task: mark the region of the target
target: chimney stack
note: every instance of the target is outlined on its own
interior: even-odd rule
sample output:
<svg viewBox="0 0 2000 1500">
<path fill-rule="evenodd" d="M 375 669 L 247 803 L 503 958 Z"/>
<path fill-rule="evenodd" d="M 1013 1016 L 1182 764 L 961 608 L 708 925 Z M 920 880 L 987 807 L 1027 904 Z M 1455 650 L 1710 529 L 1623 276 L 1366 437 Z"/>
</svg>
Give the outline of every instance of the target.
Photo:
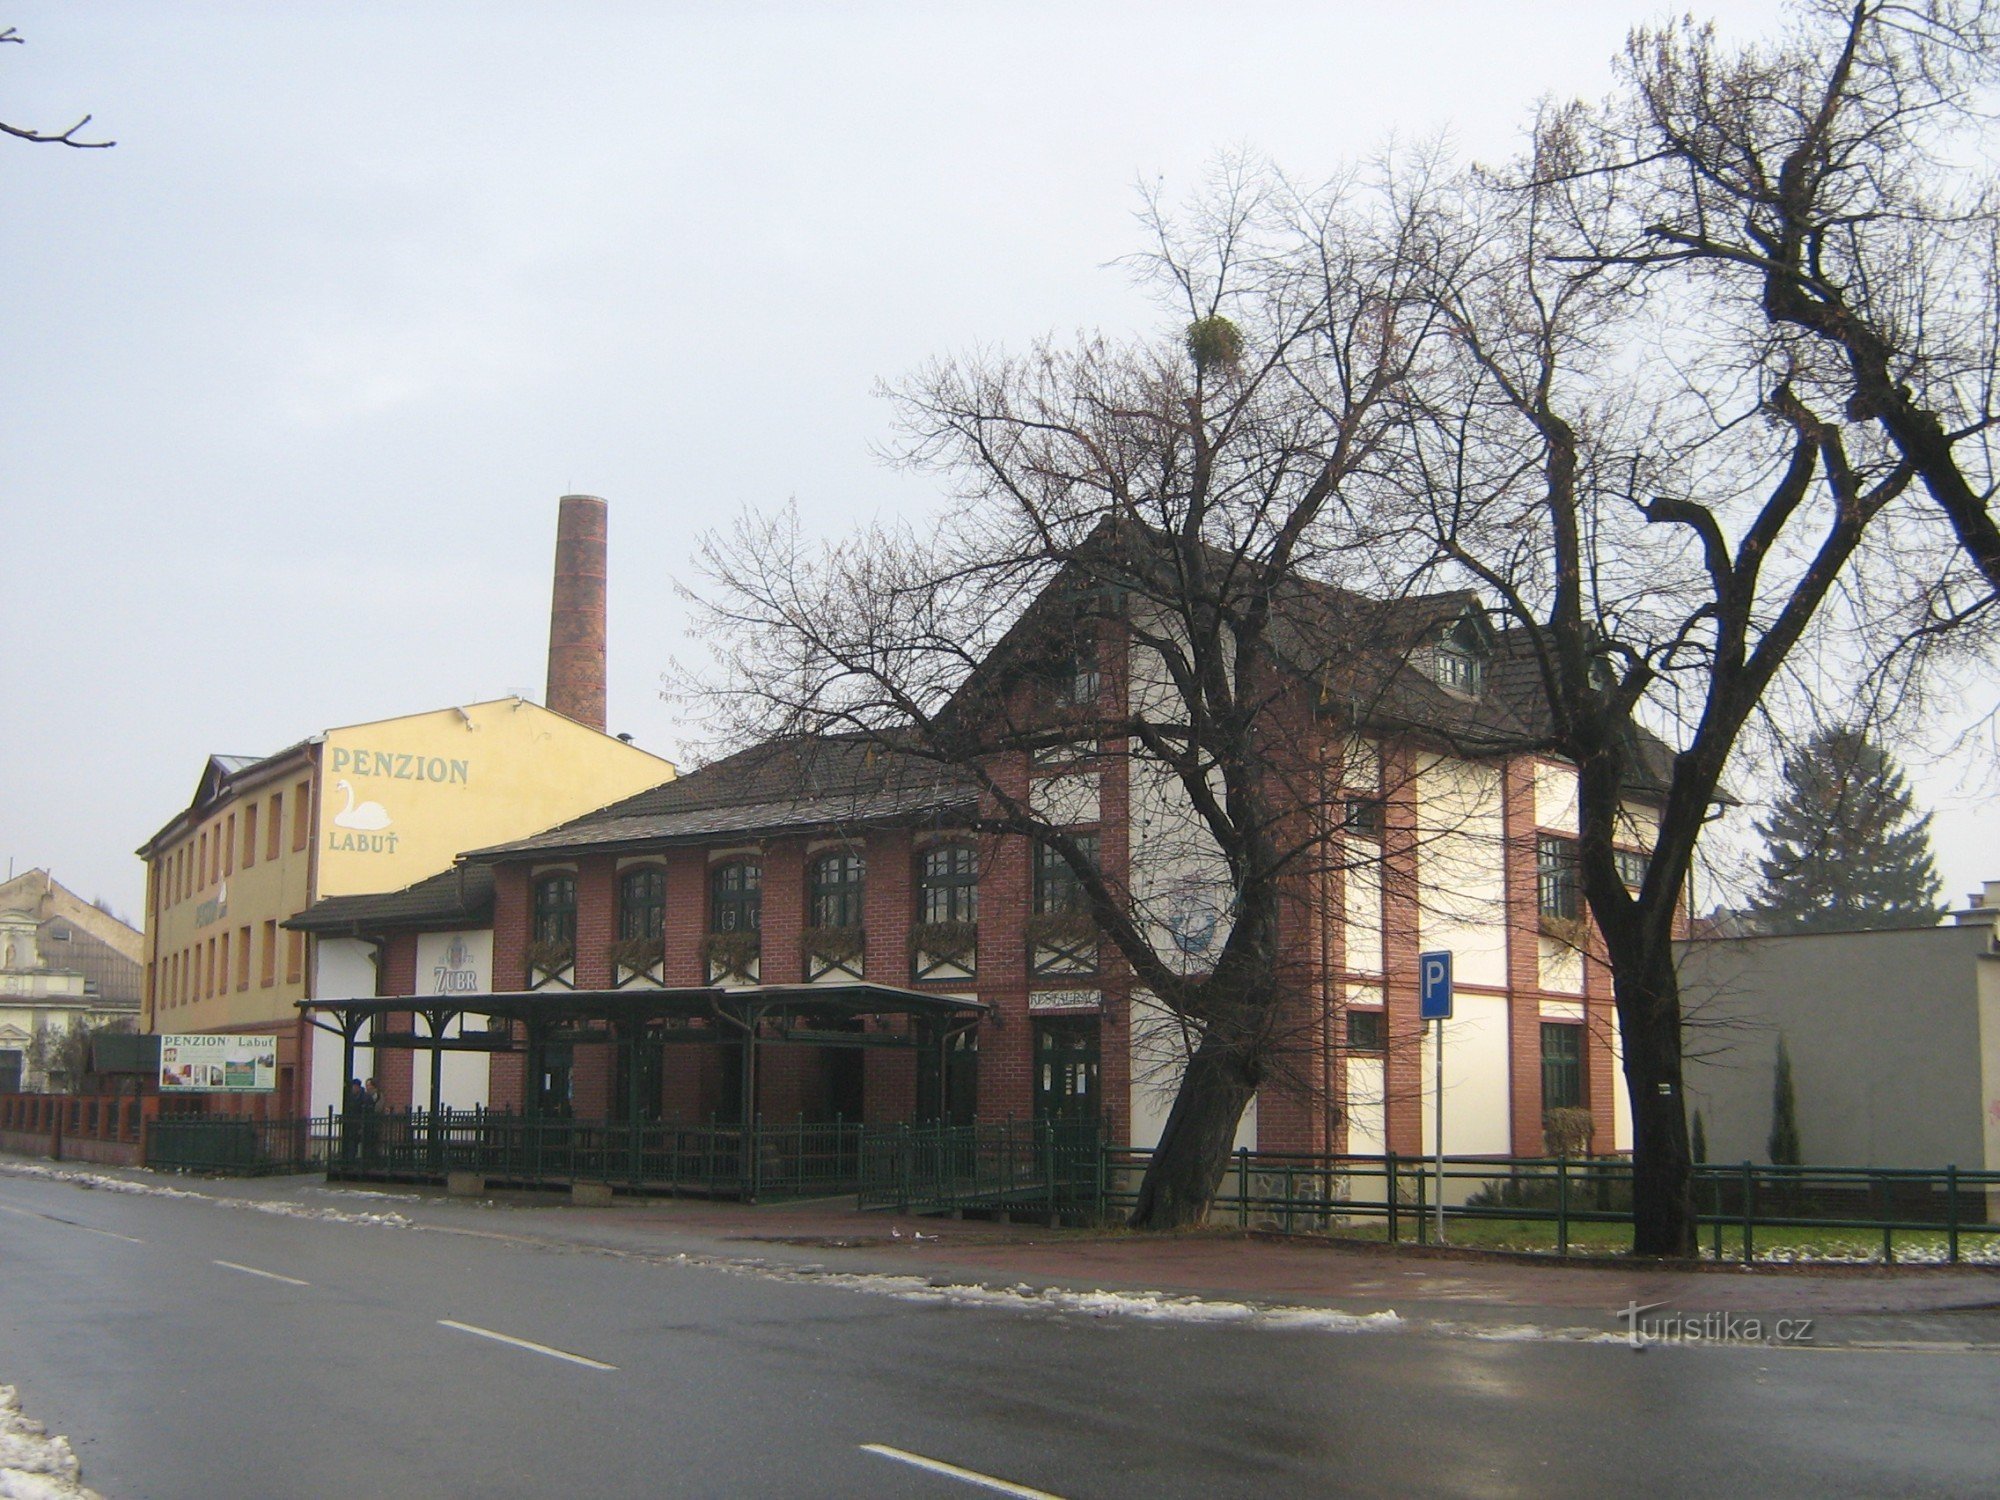
<svg viewBox="0 0 2000 1500">
<path fill-rule="evenodd" d="M 603 733 L 606 726 L 605 640 L 606 636 L 607 508 L 603 498 L 575 493 L 560 498 L 550 625 L 546 706 Z"/>
</svg>

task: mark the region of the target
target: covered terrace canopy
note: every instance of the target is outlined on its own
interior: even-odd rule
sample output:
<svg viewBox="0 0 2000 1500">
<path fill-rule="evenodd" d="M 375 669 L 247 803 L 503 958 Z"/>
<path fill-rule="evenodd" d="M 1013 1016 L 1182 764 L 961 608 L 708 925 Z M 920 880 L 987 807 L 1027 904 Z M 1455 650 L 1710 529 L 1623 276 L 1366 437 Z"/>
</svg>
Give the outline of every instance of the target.
<svg viewBox="0 0 2000 1500">
<path fill-rule="evenodd" d="M 390 1031 L 377 1027 L 365 1042 L 372 1047 L 431 1052 L 430 1106 L 434 1115 L 440 1108 L 444 1051 L 526 1052 L 527 1077 L 538 1078 L 545 1048 L 554 1043 L 650 1042 L 740 1046 L 744 1125 L 753 1122 L 758 1049 L 768 1045 L 914 1049 L 936 1045 L 940 1062 L 954 1039 L 972 1027 L 991 1007 L 981 1001 L 868 982 L 599 990 L 545 989 L 524 992 L 305 1000 L 297 1003 L 315 1028 L 343 1038 L 343 1079 L 354 1077 L 354 1053 L 365 1025 L 391 1015 L 420 1018 L 425 1030 Z M 484 1016 L 489 1023 L 485 1031 L 450 1030 L 466 1016 Z M 630 1069 L 628 1106 L 637 1118 L 638 1069 Z M 866 1023 L 904 1017 L 911 1025 L 901 1032 Z M 540 1113 L 539 1090 L 530 1087 L 524 1104 L 530 1114 Z"/>
</svg>

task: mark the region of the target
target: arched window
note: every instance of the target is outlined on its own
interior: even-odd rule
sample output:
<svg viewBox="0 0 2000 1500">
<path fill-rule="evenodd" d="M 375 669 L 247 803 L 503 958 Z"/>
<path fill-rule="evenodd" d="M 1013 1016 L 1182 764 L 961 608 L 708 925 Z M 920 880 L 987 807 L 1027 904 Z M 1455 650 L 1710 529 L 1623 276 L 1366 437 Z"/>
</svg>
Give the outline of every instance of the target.
<svg viewBox="0 0 2000 1500">
<path fill-rule="evenodd" d="M 618 936 L 621 941 L 659 940 L 663 937 L 665 894 L 664 872 L 657 867 L 641 867 L 622 872 L 618 885 Z"/>
<path fill-rule="evenodd" d="M 824 854 L 813 861 L 810 871 L 810 926 L 817 928 L 857 928 L 863 925 L 865 862 L 862 854 L 854 850 L 841 850 Z"/>
<path fill-rule="evenodd" d="M 967 843 L 944 843 L 927 848 L 920 856 L 918 875 L 919 904 L 918 921 L 923 924 L 976 923 L 978 919 L 978 879 L 976 850 Z"/>
<path fill-rule="evenodd" d="M 737 860 L 715 866 L 710 875 L 710 931 L 716 933 L 759 931 L 761 924 L 761 865 L 753 860 Z"/>
<path fill-rule="evenodd" d="M 576 881 L 573 873 L 565 872 L 540 877 L 534 885 L 532 910 L 533 938 L 537 944 L 548 944 L 573 948 L 576 930 Z"/>
</svg>

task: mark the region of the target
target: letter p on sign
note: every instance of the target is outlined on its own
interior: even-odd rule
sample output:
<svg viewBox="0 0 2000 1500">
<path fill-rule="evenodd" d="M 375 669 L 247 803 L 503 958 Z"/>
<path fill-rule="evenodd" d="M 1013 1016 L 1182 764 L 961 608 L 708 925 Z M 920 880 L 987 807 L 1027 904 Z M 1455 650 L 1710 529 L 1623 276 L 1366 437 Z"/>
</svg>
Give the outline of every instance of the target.
<svg viewBox="0 0 2000 1500">
<path fill-rule="evenodd" d="M 1453 1006 L 1452 987 L 1452 954 L 1448 951 L 1420 953 L 1420 1018 L 1425 1021 L 1451 1019 Z"/>
</svg>

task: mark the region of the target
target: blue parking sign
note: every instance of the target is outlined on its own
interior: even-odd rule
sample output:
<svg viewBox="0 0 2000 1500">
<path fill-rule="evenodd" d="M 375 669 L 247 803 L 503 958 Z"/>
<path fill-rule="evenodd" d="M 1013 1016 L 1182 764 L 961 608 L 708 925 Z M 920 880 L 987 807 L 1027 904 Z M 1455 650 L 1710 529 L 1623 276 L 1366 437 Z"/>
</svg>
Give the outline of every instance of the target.
<svg viewBox="0 0 2000 1500">
<path fill-rule="evenodd" d="M 1452 978 L 1452 953 L 1448 951 L 1420 953 L 1420 1018 L 1426 1021 L 1451 1019 L 1453 1011 Z"/>
</svg>

